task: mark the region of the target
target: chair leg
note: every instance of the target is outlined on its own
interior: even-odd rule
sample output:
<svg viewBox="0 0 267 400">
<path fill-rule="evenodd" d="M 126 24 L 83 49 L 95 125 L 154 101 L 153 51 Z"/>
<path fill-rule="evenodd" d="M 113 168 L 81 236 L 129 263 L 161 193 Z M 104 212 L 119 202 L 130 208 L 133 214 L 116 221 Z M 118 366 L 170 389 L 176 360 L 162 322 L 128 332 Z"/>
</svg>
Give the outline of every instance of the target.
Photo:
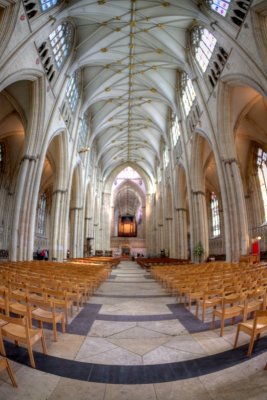
<svg viewBox="0 0 267 400">
<path fill-rule="evenodd" d="M 224 318 L 221 319 L 221 324 L 220 335 L 222 338 L 224 331 Z"/>
<path fill-rule="evenodd" d="M 16 387 L 18 387 L 16 380 L 10 365 L 8 359 L 6 359 L 6 365 L 7 371 L 8 373 L 13 386 Z"/>
<path fill-rule="evenodd" d="M 56 322 L 53 321 L 52 326 L 53 324 L 53 331 L 54 341 L 57 342 L 57 329 Z"/>
<path fill-rule="evenodd" d="M 247 356 L 251 356 L 254 345 L 255 340 L 255 336 L 251 336 L 251 340 L 250 341 L 248 350 L 247 355 Z"/>
<path fill-rule="evenodd" d="M 42 332 L 41 340 L 43 352 L 45 354 L 47 354 L 47 351 L 45 337 L 43 331 Z"/>
<path fill-rule="evenodd" d="M 31 367 L 35 369 L 36 367 L 34 358 L 33 354 L 32 347 L 30 344 L 28 347 L 28 352 L 30 360 Z"/>
<path fill-rule="evenodd" d="M 238 323 L 237 330 L 234 344 L 234 348 L 236 348 L 239 336 L 240 329 L 240 325 Z"/>
</svg>

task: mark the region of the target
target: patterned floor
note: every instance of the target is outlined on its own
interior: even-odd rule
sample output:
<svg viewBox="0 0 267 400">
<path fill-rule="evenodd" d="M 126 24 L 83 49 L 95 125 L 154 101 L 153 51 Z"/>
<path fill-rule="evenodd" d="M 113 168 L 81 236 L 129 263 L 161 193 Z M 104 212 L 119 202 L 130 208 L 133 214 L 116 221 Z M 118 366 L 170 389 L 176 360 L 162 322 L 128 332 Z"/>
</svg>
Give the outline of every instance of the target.
<svg viewBox="0 0 267 400">
<path fill-rule="evenodd" d="M 164 290 L 158 283 L 153 280 L 148 272 L 142 269 L 134 262 L 123 261 L 112 272 L 110 279 L 103 284 L 78 315 L 71 322 L 68 326 L 66 334 L 59 334 L 58 343 L 52 342 L 52 332 L 47 328 L 46 333 L 49 356 L 44 356 L 36 346 L 35 358 L 37 367 L 35 371 L 29 367 L 28 352 L 9 343 L 6 345 L 8 357 L 12 360 L 12 365 L 19 385 L 19 389 L 13 389 L 5 372 L 0 374 L 0 399 L 40 400 L 69 399 L 125 399 L 129 400 L 142 399 L 179 399 L 183 400 L 192 399 L 267 399 L 267 371 L 263 371 L 266 361 L 267 336 L 258 341 L 253 357 L 249 360 L 246 356 L 248 337 L 244 334 L 240 336 L 239 347 L 233 351 L 233 344 L 236 327 L 227 326 L 223 338 L 219 337 L 218 329 L 210 330 L 209 315 L 206 322 L 202 323 Z"/>
</svg>

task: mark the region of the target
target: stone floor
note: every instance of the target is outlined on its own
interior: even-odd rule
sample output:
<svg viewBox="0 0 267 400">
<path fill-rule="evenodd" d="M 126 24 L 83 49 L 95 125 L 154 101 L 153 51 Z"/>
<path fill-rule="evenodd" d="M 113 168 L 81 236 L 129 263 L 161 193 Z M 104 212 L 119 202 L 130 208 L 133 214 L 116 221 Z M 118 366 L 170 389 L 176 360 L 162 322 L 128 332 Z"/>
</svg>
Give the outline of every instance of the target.
<svg viewBox="0 0 267 400">
<path fill-rule="evenodd" d="M 85 400 L 89 399 L 102 400 L 153 400 L 185 400 L 189 399 L 204 400 L 238 400 L 267 399 L 267 373 L 264 369 L 267 359 L 267 336 L 263 337 L 255 347 L 254 355 L 250 360 L 245 356 L 249 337 L 244 334 L 240 336 L 239 349 L 233 350 L 236 326 L 227 326 L 223 338 L 219 337 L 219 329 L 210 330 L 210 315 L 207 316 L 207 322 L 203 324 L 191 313 L 182 306 L 151 278 L 150 273 L 142 269 L 134 262 L 125 261 L 112 271 L 110 279 L 103 284 L 78 315 L 71 321 L 65 334 L 59 333 L 58 343 L 52 342 L 51 330 L 45 330 L 48 349 L 48 356 L 41 354 L 40 347 L 36 346 L 35 358 L 37 369 L 29 368 L 27 352 L 16 348 L 10 343 L 6 343 L 7 353 L 12 365 L 19 387 L 13 389 L 5 371 L 0 374 L 0 400 L 52 400 L 67 399 Z"/>
</svg>

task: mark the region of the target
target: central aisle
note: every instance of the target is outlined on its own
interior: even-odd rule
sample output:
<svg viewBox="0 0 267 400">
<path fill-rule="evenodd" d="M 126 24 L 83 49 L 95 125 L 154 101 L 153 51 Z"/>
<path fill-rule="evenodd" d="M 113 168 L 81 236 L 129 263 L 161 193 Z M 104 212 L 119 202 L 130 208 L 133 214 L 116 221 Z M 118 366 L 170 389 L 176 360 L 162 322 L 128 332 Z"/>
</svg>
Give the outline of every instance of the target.
<svg viewBox="0 0 267 400">
<path fill-rule="evenodd" d="M 213 400 L 266 399 L 267 391 L 266 371 L 262 371 L 266 362 L 266 342 L 265 337 L 257 348 L 257 357 L 248 360 L 245 355 L 247 347 L 232 350 L 236 327 L 226 326 L 224 337 L 220 338 L 218 330 L 212 331 L 209 323 L 203 324 L 190 313 L 152 279 L 150 273 L 131 261 L 122 261 L 112 272 L 109 279 L 103 283 L 78 315 L 70 323 L 65 334 L 59 333 L 58 343 L 51 342 L 52 332 L 46 329 L 48 356 L 39 353 L 40 349 L 35 353 L 36 371 L 24 364 L 28 362 L 28 356 L 10 345 L 8 356 L 17 362 L 11 361 L 19 385 L 18 389 L 13 389 L 6 375 L 0 374 L 0 399 L 41 400 L 129 400 Z M 248 337 L 244 334 L 240 339 L 240 344 L 248 342 Z"/>
</svg>

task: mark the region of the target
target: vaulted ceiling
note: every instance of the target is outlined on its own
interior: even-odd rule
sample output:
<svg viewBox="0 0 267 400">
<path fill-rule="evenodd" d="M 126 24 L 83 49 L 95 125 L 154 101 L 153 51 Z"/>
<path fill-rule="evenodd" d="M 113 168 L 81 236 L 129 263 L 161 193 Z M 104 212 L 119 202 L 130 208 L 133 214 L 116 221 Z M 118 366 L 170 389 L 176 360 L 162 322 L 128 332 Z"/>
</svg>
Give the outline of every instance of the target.
<svg viewBox="0 0 267 400">
<path fill-rule="evenodd" d="M 167 133 L 170 108 L 177 111 L 177 71 L 187 69 L 188 30 L 195 19 L 204 19 L 197 5 L 198 1 L 190 0 L 173 0 L 169 1 L 153 0 L 148 1 L 138 0 L 82 0 L 80 1 L 69 1 L 67 7 L 62 11 L 61 16 L 70 18 L 76 27 L 76 41 L 75 58 L 71 66 L 70 74 L 81 68 L 83 78 L 82 111 L 88 113 L 90 128 L 90 146 L 96 144 L 99 166 L 100 164 L 104 179 L 119 165 L 127 163 L 141 167 L 150 177 L 154 177 L 162 143 L 168 144 Z"/>
</svg>

